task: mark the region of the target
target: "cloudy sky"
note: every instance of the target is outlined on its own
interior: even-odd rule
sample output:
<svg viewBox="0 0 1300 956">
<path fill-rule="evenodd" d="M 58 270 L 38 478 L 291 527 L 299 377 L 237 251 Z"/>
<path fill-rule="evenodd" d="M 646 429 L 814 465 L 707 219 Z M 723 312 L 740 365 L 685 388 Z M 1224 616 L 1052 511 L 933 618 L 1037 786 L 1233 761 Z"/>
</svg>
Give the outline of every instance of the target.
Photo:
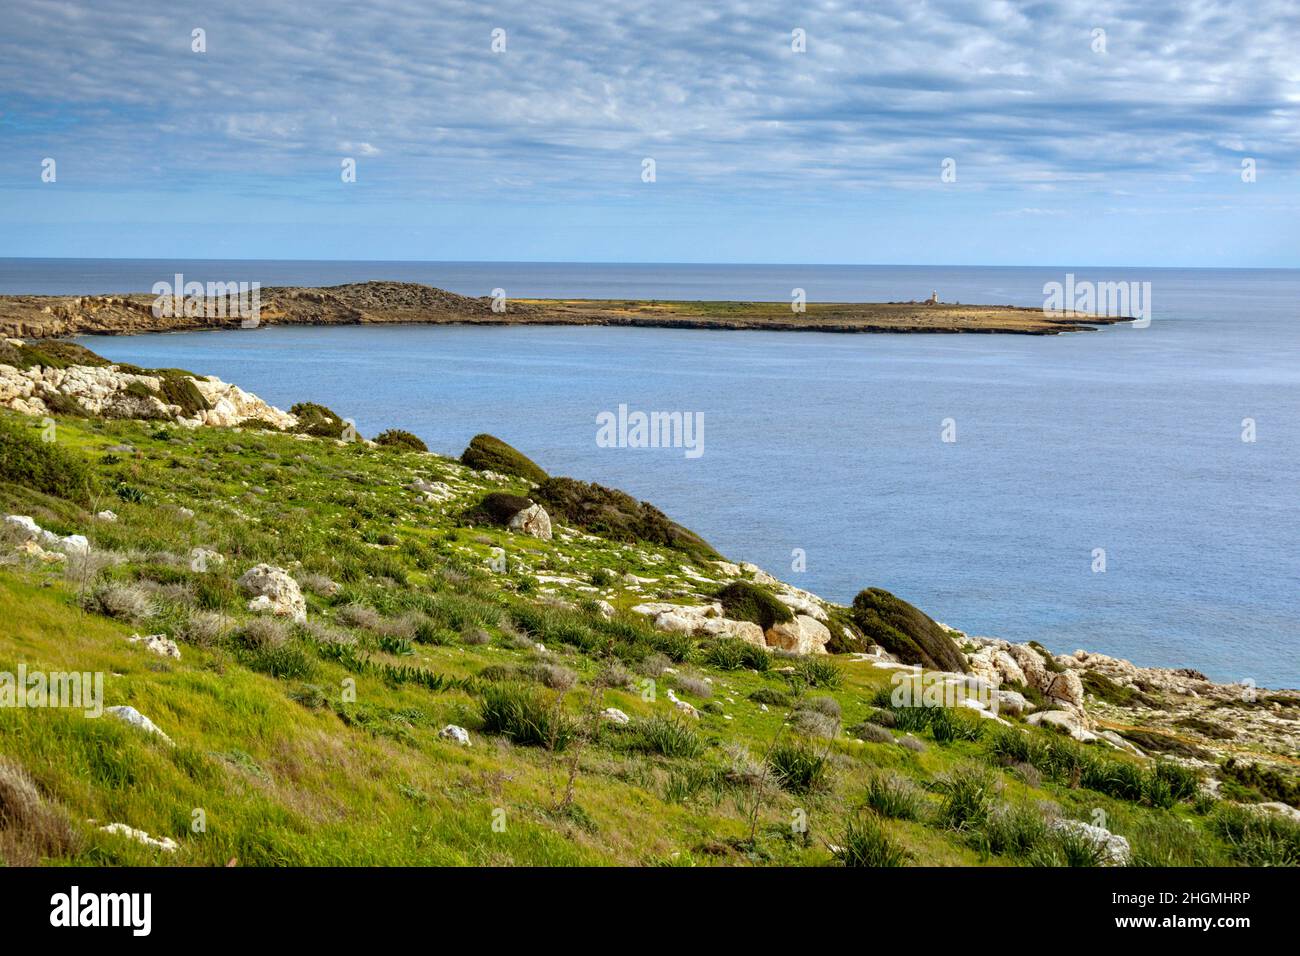
<svg viewBox="0 0 1300 956">
<path fill-rule="evenodd" d="M 176 0 L 0 0 L 0 256 L 55 256 L 1261 266 L 1300 266 L 1300 10 L 1294 0 L 1082 2 L 872 0 L 865 2 L 465 2 L 414 0 L 189 3 Z M 355 159 L 357 182 L 342 182 L 342 162 Z M 46 158 L 55 159 L 55 182 L 41 181 Z M 1255 163 L 1256 181 L 1243 183 L 1242 160 Z M 195 29 L 204 30 L 206 52 L 193 51 Z M 791 49 L 797 29 L 806 37 L 806 52 Z M 646 159 L 654 160 L 654 182 L 642 181 Z"/>
</svg>

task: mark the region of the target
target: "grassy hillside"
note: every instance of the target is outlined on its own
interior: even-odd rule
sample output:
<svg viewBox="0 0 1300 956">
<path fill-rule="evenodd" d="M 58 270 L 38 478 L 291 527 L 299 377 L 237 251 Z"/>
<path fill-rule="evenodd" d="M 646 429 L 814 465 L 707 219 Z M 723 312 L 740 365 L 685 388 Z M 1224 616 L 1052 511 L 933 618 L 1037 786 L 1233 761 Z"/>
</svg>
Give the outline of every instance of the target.
<svg viewBox="0 0 1300 956">
<path fill-rule="evenodd" d="M 69 419 L 58 422 L 57 447 L 85 458 L 93 477 L 91 494 L 78 503 L 11 482 L 0 484 L 2 513 L 30 515 L 46 530 L 89 537 L 91 555 L 46 563 L 0 541 L 0 670 L 103 672 L 106 706 L 131 705 L 166 732 L 173 744 L 117 720 L 64 709 L 0 708 L 0 854 L 6 861 L 87 864 L 401 864 L 936 865 L 1093 864 L 1101 861 L 1088 843 L 1048 824 L 1057 817 L 1099 823 L 1130 840 L 1134 862 L 1163 866 L 1298 861 L 1298 829 L 1198 795 L 1194 776 L 1173 764 L 1141 761 L 1013 721 L 1007 728 L 963 712 L 891 708 L 888 672 L 851 656 L 792 658 L 739 643 L 658 632 L 628 608 L 648 600 L 703 601 L 727 578 L 706 555 L 641 541 L 610 540 L 560 524 L 549 542 L 470 521 L 486 493 L 529 494 L 530 483 L 415 451 L 269 432 Z M 304 587 L 306 624 L 249 614 L 237 581 L 249 567 L 263 562 L 285 568 Z M 119 822 L 180 844 L 169 854 L 97 828 Z M 179 661 L 128 643 L 131 635 L 165 634 L 179 642 Z M 439 736 L 449 723 L 469 730 L 471 747 Z M 609 707 L 631 717 L 625 726 L 601 715 Z"/>
</svg>

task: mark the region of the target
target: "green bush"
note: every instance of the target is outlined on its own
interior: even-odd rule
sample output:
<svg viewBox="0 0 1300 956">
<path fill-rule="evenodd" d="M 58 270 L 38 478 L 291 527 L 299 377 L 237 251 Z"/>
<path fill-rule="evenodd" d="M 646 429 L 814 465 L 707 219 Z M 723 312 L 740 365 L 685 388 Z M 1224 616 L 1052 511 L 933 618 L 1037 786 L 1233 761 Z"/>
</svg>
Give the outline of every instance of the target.
<svg viewBox="0 0 1300 956">
<path fill-rule="evenodd" d="M 485 732 L 504 735 L 517 744 L 543 747 L 555 751 L 562 751 L 577 738 L 577 723 L 562 711 L 560 699 L 549 704 L 536 689 L 529 686 L 500 683 L 488 683 L 481 691 L 480 715 Z"/>
<path fill-rule="evenodd" d="M 681 719 L 671 719 L 656 715 L 635 725 L 632 730 L 632 745 L 634 749 L 669 757 L 696 758 L 703 752 L 704 746 L 695 731 Z"/>
<path fill-rule="evenodd" d="M 427 446 L 419 437 L 408 431 L 400 429 L 388 429 L 378 435 L 374 440 L 378 445 L 396 448 L 400 450 L 423 452 L 428 452 Z"/>
<path fill-rule="evenodd" d="M 831 660 L 821 657 L 804 657 L 794 664 L 793 678 L 811 688 L 837 689 L 843 684 L 843 670 Z"/>
<path fill-rule="evenodd" d="M 906 820 L 919 820 L 922 814 L 924 805 L 922 794 L 909 779 L 892 774 L 876 773 L 869 779 L 863 801 L 864 805 L 883 817 Z"/>
<path fill-rule="evenodd" d="M 1279 815 L 1232 804 L 1223 804 L 1211 818 L 1211 828 L 1228 843 L 1231 856 L 1239 863 L 1249 866 L 1300 866 L 1300 825 Z"/>
<path fill-rule="evenodd" d="M 722 606 L 728 618 L 756 623 L 766 631 L 775 624 L 794 620 L 793 610 L 777 599 L 771 591 L 747 581 L 735 581 L 726 585 L 716 593 L 715 598 Z"/>
<path fill-rule="evenodd" d="M 904 866 L 909 858 L 908 853 L 891 842 L 886 833 L 882 821 L 872 813 L 860 813 L 849 819 L 845 832 L 840 841 L 837 856 L 846 867 L 892 868 Z"/>
<path fill-rule="evenodd" d="M 339 439 L 343 437 L 346 424 L 338 415 L 326 406 L 311 402 L 295 403 L 289 411 L 300 420 L 294 430 L 299 433 L 320 437 Z"/>
<path fill-rule="evenodd" d="M 505 442 L 489 434 L 480 434 L 473 437 L 460 458 L 461 463 L 475 470 L 490 471 L 523 478 L 536 483 L 545 482 L 549 476 L 540 466 Z"/>
<path fill-rule="evenodd" d="M 936 787 L 944 796 L 938 815 L 940 824 L 945 828 L 957 830 L 977 830 L 985 826 L 994 808 L 997 780 L 986 770 L 976 766 L 960 767 L 937 782 Z"/>
<path fill-rule="evenodd" d="M 534 502 L 528 498 L 506 492 L 493 492 L 488 494 L 475 505 L 467 515 L 471 520 L 482 521 L 501 526 L 505 526 L 515 514 L 532 506 Z"/>
<path fill-rule="evenodd" d="M 9 416 L 0 416 L 0 480 L 15 483 L 37 491 L 84 505 L 88 503 L 97 486 L 86 458 L 61 446 L 55 441 L 42 441 L 42 433 Z"/>
<path fill-rule="evenodd" d="M 766 671 L 770 668 L 771 659 L 768 652 L 738 638 L 720 638 L 704 645 L 703 662 L 723 670 L 737 670 L 746 668 L 761 672 Z"/>
<path fill-rule="evenodd" d="M 767 758 L 781 788 L 796 794 L 808 794 L 825 788 L 827 782 L 828 762 L 826 757 L 804 744 L 787 743 L 775 746 Z"/>
<path fill-rule="evenodd" d="M 201 392 L 191 376 L 178 370 L 161 370 L 160 375 L 160 394 L 163 401 L 180 407 L 182 415 L 187 418 L 192 418 L 200 412 L 212 408 Z"/>
<path fill-rule="evenodd" d="M 696 558 L 716 559 L 720 556 L 699 536 L 672 521 L 658 509 L 646 502 L 640 502 L 621 491 L 568 478 L 551 478 L 541 482 L 530 490 L 530 496 L 545 507 L 551 517 L 563 523 L 615 541 L 630 542 L 647 542 L 680 550 Z"/>
<path fill-rule="evenodd" d="M 852 609 L 853 619 L 865 636 L 886 649 L 904 663 L 921 665 L 927 669 L 960 672 L 969 670 L 966 658 L 947 632 L 936 622 L 914 606 L 883 589 L 870 587 L 860 592 L 854 599 Z"/>
</svg>

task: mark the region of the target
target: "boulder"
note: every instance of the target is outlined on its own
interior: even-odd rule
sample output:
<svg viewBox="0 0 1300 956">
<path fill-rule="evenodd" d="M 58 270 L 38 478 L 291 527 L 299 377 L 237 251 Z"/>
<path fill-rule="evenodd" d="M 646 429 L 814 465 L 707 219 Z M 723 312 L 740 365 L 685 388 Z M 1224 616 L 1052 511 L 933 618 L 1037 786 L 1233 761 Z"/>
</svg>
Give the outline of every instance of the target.
<svg viewBox="0 0 1300 956">
<path fill-rule="evenodd" d="M 99 827 L 101 831 L 121 836 L 169 853 L 174 853 L 179 849 L 179 845 L 169 837 L 158 838 L 151 837 L 146 831 L 137 829 L 121 823 L 112 823 Z"/>
<path fill-rule="evenodd" d="M 1047 697 L 1082 711 L 1084 702 L 1084 690 L 1082 682 L 1077 672 L 1073 671 L 1066 671 L 1059 673 L 1053 674 L 1050 680 L 1042 690 Z"/>
<path fill-rule="evenodd" d="M 130 644 L 141 644 L 148 652 L 178 660 L 181 658 L 181 652 L 175 641 L 170 639 L 164 634 L 144 635 L 135 634 L 127 640 Z"/>
<path fill-rule="evenodd" d="M 450 740 L 460 746 L 471 746 L 471 741 L 469 733 L 465 728 L 452 724 L 447 724 L 438 734 L 439 738 Z"/>
<path fill-rule="evenodd" d="M 1090 742 L 1098 739 L 1098 736 L 1086 727 L 1084 715 L 1068 710 L 1052 710 L 1033 713 L 1026 719 L 1027 723 L 1037 726 L 1044 726 L 1061 730 L 1076 740 L 1082 742 Z"/>
<path fill-rule="evenodd" d="M 291 617 L 295 622 L 301 623 L 306 621 L 306 603 L 298 584 L 284 569 L 266 564 L 259 564 L 245 572 L 237 583 L 245 593 L 253 595 L 247 606 L 250 611 Z"/>
<path fill-rule="evenodd" d="M 764 635 L 768 646 L 774 647 L 801 654 L 827 654 L 826 645 L 831 636 L 829 629 L 823 624 L 811 616 L 800 614 L 791 621 L 777 623 L 768 628 Z"/>
<path fill-rule="evenodd" d="M 524 534 L 544 540 L 552 540 L 552 527 L 549 515 L 541 505 L 533 504 L 517 512 L 508 521 L 506 526 L 508 530 Z"/>
<path fill-rule="evenodd" d="M 159 728 L 149 719 L 133 707 L 124 705 L 107 708 L 105 712 L 117 718 L 150 734 L 156 735 L 169 744 L 173 743 L 170 737 Z"/>
<path fill-rule="evenodd" d="M 611 707 L 604 710 L 601 716 L 606 719 L 616 724 L 623 725 L 630 723 L 630 717 L 624 712 L 616 708 Z"/>
</svg>

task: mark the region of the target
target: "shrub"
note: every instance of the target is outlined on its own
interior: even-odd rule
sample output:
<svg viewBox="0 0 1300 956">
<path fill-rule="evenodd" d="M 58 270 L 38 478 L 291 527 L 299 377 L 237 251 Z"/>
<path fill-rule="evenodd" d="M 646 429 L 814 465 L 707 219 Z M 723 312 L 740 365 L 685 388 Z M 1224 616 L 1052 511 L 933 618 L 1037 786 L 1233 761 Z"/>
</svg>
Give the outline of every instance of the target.
<svg viewBox="0 0 1300 956">
<path fill-rule="evenodd" d="M 1300 866 L 1300 824 L 1278 815 L 1243 806 L 1224 804 L 1210 817 L 1211 828 L 1228 843 L 1230 853 L 1237 862 L 1249 866 Z"/>
<path fill-rule="evenodd" d="M 914 606 L 883 589 L 870 587 L 855 596 L 852 607 L 853 620 L 864 635 L 893 654 L 903 663 L 918 664 L 928 669 L 947 671 L 965 672 L 969 669 L 965 657 L 947 632 L 936 622 Z"/>
<path fill-rule="evenodd" d="M 716 593 L 715 598 L 721 603 L 727 616 L 734 619 L 756 623 L 766 630 L 775 624 L 793 620 L 793 611 L 786 605 L 778 600 L 771 591 L 747 581 L 735 581 L 726 585 Z"/>
<path fill-rule="evenodd" d="M 892 743 L 894 739 L 893 735 L 885 727 L 872 723 L 862 723 L 849 730 L 851 735 L 868 743 Z"/>
<path fill-rule="evenodd" d="M 484 628 L 470 626 L 463 629 L 460 636 L 460 640 L 464 644 L 472 646 L 488 644 L 491 640 L 491 635 Z"/>
<path fill-rule="evenodd" d="M 843 684 L 843 670 L 831 660 L 821 657 L 806 657 L 800 659 L 794 666 L 795 671 L 793 677 L 809 687 L 816 688 L 837 689 Z"/>
<path fill-rule="evenodd" d="M 193 377 L 179 370 L 160 370 L 160 383 L 159 390 L 161 399 L 168 404 L 179 406 L 184 417 L 194 418 L 199 412 L 209 410 L 211 406 L 196 385 Z"/>
<path fill-rule="evenodd" d="M 872 813 L 863 813 L 850 818 L 836 854 L 846 867 L 866 867 L 879 868 L 904 866 L 909 857 L 906 851 L 896 846 L 889 840 L 881 820 Z"/>
<path fill-rule="evenodd" d="M 39 492 L 83 504 L 88 504 L 97 484 L 86 459 L 55 442 L 42 440 L 38 432 L 7 416 L 0 416 L 0 481 L 11 482 Z"/>
<path fill-rule="evenodd" d="M 501 526 L 505 526 L 515 514 L 532 506 L 534 502 L 530 498 L 503 492 L 494 492 L 488 494 L 471 509 L 467 516 L 472 520 L 478 520 Z"/>
<path fill-rule="evenodd" d="M 530 676 L 539 683 L 551 689 L 561 691 L 567 691 L 573 688 L 578 682 L 577 674 L 572 670 L 561 665 L 546 663 L 537 663 L 528 669 Z"/>
<path fill-rule="evenodd" d="M 657 715 L 635 725 L 633 729 L 633 747 L 639 750 L 668 757 L 679 757 L 696 758 L 703 752 L 704 746 L 693 728 L 681 719 L 675 718 L 671 719 Z"/>
<path fill-rule="evenodd" d="M 920 820 L 924 806 L 923 795 L 909 779 L 892 774 L 877 773 L 869 778 L 863 801 L 864 805 L 883 817 L 906 820 Z"/>
<path fill-rule="evenodd" d="M 624 688 L 630 686 L 633 681 L 633 674 L 619 662 L 610 662 L 603 667 L 595 677 L 593 682 L 595 686 L 605 688 Z"/>
<path fill-rule="evenodd" d="M 986 769 L 975 766 L 967 766 L 956 769 L 938 781 L 936 787 L 944 796 L 938 815 L 941 825 L 949 829 L 960 830 L 974 830 L 984 826 L 992 812 L 997 785 L 996 779 Z"/>
<path fill-rule="evenodd" d="M 140 622 L 152 616 L 156 610 L 149 594 L 145 589 L 137 585 L 105 584 L 95 589 L 83 602 L 89 610 L 114 618 L 130 622 Z"/>
<path fill-rule="evenodd" d="M 373 441 L 382 446 L 391 447 L 406 451 L 428 452 L 427 446 L 419 437 L 408 431 L 400 429 L 388 429 L 377 436 Z"/>
<path fill-rule="evenodd" d="M 814 710 L 805 710 L 801 709 L 794 712 L 791 719 L 791 726 L 796 732 L 809 737 L 835 738 L 838 734 L 839 728 L 839 720 Z"/>
<path fill-rule="evenodd" d="M 770 687 L 762 687 L 749 694 L 748 699 L 756 703 L 772 706 L 783 707 L 789 706 L 792 700 L 792 696 L 789 692 Z"/>
<path fill-rule="evenodd" d="M 485 686 L 481 693 L 480 716 L 486 732 L 504 735 L 517 744 L 539 746 L 555 751 L 562 751 L 576 739 L 578 730 L 576 722 L 562 711 L 560 699 L 548 704 L 533 687 L 500 683 L 492 683 Z"/>
<path fill-rule="evenodd" d="M 735 670 L 746 668 L 761 672 L 770 669 L 770 656 L 767 651 L 738 638 L 719 638 L 706 644 L 702 653 L 705 663 L 723 670 Z"/>
<path fill-rule="evenodd" d="M 674 683 L 677 689 L 692 696 L 703 698 L 710 698 L 713 692 L 712 685 L 703 679 L 688 675 L 674 675 Z"/>
<path fill-rule="evenodd" d="M 24 769 L 6 757 L 0 756 L 0 863 L 7 866 L 33 866 L 50 857 L 63 855 L 73 851 L 78 843 L 76 833 L 65 815 L 46 801 Z"/>
<path fill-rule="evenodd" d="M 540 466 L 505 442 L 487 433 L 474 436 L 460 458 L 461 463 L 475 470 L 490 471 L 523 478 L 536 483 L 545 482 L 549 476 Z"/>
<path fill-rule="evenodd" d="M 239 632 L 240 644 L 254 650 L 281 647 L 289 641 L 289 632 L 287 626 L 279 619 L 272 617 L 253 617 L 244 623 Z"/>
<path fill-rule="evenodd" d="M 256 645 L 240 657 L 251 669 L 279 679 L 307 680 L 315 673 L 315 663 L 310 654 L 298 643 Z"/>
<path fill-rule="evenodd" d="M 972 833 L 972 842 L 980 852 L 1024 858 L 1042 851 L 1045 845 L 1052 841 L 1052 833 L 1040 812 L 1031 805 L 1021 804 L 1010 805 L 1002 804 L 994 809 L 981 829 Z"/>
<path fill-rule="evenodd" d="M 768 757 L 768 761 L 782 789 L 798 794 L 807 794 L 824 788 L 827 783 L 828 762 L 825 756 L 804 745 L 795 743 L 785 743 L 774 747 Z"/>
<path fill-rule="evenodd" d="M 529 492 L 530 496 L 545 507 L 551 517 L 569 525 L 612 540 L 630 542 L 643 541 L 684 551 L 694 557 L 713 560 L 721 557 L 701 537 L 672 521 L 658 509 L 646 502 L 640 502 L 621 491 L 568 478 L 553 478 L 543 480 Z"/>
<path fill-rule="evenodd" d="M 310 402 L 303 402 L 292 405 L 290 412 L 298 418 L 298 423 L 294 430 L 299 433 L 321 437 L 338 439 L 342 437 L 346 426 L 344 420 L 326 406 Z"/>
<path fill-rule="evenodd" d="M 200 647 L 210 647 L 222 641 L 231 631 L 233 624 L 227 616 L 218 612 L 202 610 L 192 611 L 187 620 L 182 626 L 179 635 L 182 640 Z"/>
</svg>

